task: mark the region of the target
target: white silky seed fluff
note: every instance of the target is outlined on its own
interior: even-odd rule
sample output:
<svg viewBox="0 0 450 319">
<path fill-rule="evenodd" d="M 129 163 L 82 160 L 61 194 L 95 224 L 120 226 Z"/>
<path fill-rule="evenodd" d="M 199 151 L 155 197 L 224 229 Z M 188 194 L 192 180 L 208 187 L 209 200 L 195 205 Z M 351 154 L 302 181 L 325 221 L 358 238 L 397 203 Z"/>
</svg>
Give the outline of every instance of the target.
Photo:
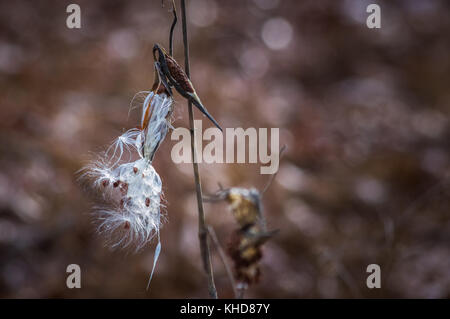
<svg viewBox="0 0 450 319">
<path fill-rule="evenodd" d="M 141 128 L 143 125 L 146 112 L 148 111 L 150 115 L 146 129 L 130 129 L 117 138 L 102 157 L 85 168 L 81 178 L 86 177 L 93 179 L 93 186 L 102 192 L 108 203 L 107 207 L 95 208 L 100 223 L 97 231 L 105 235 L 112 248 L 133 246 L 138 250 L 145 246 L 155 235 L 159 235 L 159 231 L 161 224 L 161 207 L 162 185 L 161 179 L 151 163 L 152 159 L 160 144 L 164 139 L 170 127 L 169 116 L 172 111 L 173 99 L 164 94 L 155 94 L 151 92 L 141 92 L 147 94 L 142 106 Z M 129 163 L 133 149 L 140 159 Z M 128 159 L 124 155 L 126 151 L 130 155 Z M 117 193 L 120 198 L 117 202 Z"/>
</svg>

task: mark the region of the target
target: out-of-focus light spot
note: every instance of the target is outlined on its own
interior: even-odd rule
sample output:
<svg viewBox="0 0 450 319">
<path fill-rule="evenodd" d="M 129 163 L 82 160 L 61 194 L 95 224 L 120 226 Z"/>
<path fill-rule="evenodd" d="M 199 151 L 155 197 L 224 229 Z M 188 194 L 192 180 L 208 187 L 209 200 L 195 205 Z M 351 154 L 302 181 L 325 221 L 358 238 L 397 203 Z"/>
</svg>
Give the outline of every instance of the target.
<svg viewBox="0 0 450 319">
<path fill-rule="evenodd" d="M 355 191 L 358 197 L 362 200 L 369 203 L 379 203 L 384 200 L 386 195 L 385 190 L 382 184 L 378 181 L 372 178 L 362 178 L 356 182 L 355 187 Z"/>
<path fill-rule="evenodd" d="M 42 206 L 38 200 L 31 195 L 21 191 L 18 191 L 13 195 L 14 199 L 14 206 L 15 212 L 25 220 L 37 220 L 41 218 L 43 214 L 42 210 Z"/>
<path fill-rule="evenodd" d="M 300 102 L 302 98 L 301 85 L 292 81 L 287 78 L 283 79 L 279 78 L 276 85 L 273 85 L 267 94 L 260 95 L 258 98 L 258 107 L 261 111 L 260 116 L 263 120 L 270 124 L 278 127 L 282 127 L 292 120 L 297 108 L 296 107 Z"/>
<path fill-rule="evenodd" d="M 107 44 L 107 50 L 109 55 L 114 58 L 124 59 L 128 59 L 134 57 L 137 52 L 138 42 L 135 35 L 131 31 L 125 30 L 120 30 L 115 32 L 114 32 L 109 36 Z"/>
<path fill-rule="evenodd" d="M 443 133 L 447 124 L 448 124 L 448 120 L 441 114 L 437 112 L 429 111 L 424 111 L 414 115 L 412 121 L 413 128 L 419 133 L 424 135 L 430 138 L 439 138 Z"/>
<path fill-rule="evenodd" d="M 267 10 L 273 9 L 278 6 L 280 1 L 278 0 L 253 0 L 256 6 L 258 6 L 260 9 Z"/>
<path fill-rule="evenodd" d="M 85 127 L 86 121 L 89 117 L 90 102 L 89 101 L 92 97 L 83 93 L 67 93 L 64 97 L 58 112 L 53 115 L 51 125 L 53 137 L 66 143 L 73 143 L 78 140 L 73 137 L 82 132 Z"/>
<path fill-rule="evenodd" d="M 194 0 L 189 2 L 188 13 L 190 22 L 194 25 L 200 27 L 205 27 L 210 25 L 214 23 L 217 18 L 218 12 L 217 3 L 213 0 Z"/>
<path fill-rule="evenodd" d="M 326 228 L 325 221 L 318 215 L 313 212 L 308 205 L 301 201 L 296 199 L 289 199 L 285 205 L 285 213 L 287 218 L 291 223 L 299 228 L 304 235 L 314 237 L 319 236 Z"/>
<path fill-rule="evenodd" d="M 220 81 L 223 81 L 223 85 L 219 85 L 217 89 L 219 90 L 224 99 L 238 99 L 242 97 L 245 93 L 246 88 L 244 84 L 244 79 L 239 75 L 229 71 L 224 71 L 220 73 L 222 74 Z M 240 107 L 240 106 L 233 104 L 232 103 L 231 107 Z"/>
<path fill-rule="evenodd" d="M 78 114 L 69 108 L 61 111 L 55 116 L 53 124 L 54 128 L 55 135 L 63 139 L 69 139 L 76 135 L 81 128 L 81 123 Z"/>
<path fill-rule="evenodd" d="M 280 168 L 278 173 L 278 177 L 277 182 L 286 189 L 290 191 L 297 192 L 304 190 L 307 185 L 307 178 L 302 170 L 296 166 L 291 164 L 283 164 Z"/>
<path fill-rule="evenodd" d="M 24 59 L 22 49 L 17 46 L 2 42 L 0 45 L 0 72 L 11 73 L 9 74 L 15 73 L 19 71 L 22 65 L 23 59 Z"/>
<path fill-rule="evenodd" d="M 270 49 L 274 50 L 278 50 L 286 48 L 292 40 L 293 33 L 293 29 L 290 23 L 286 19 L 282 18 L 271 18 L 264 23 L 261 34 L 262 38 L 264 42 Z"/>
<path fill-rule="evenodd" d="M 253 78 L 258 78 L 263 76 L 267 71 L 269 66 L 269 62 L 264 50 L 257 48 L 252 48 L 246 50 L 242 53 L 239 61 L 246 75 Z"/>
<path fill-rule="evenodd" d="M 368 15 L 367 16 L 366 10 L 367 6 L 373 1 L 367 0 L 360 0 L 356 1 L 352 0 L 346 0 L 340 3 L 342 7 L 341 8 L 344 15 L 345 15 L 352 20 L 357 23 L 365 23 Z"/>
<path fill-rule="evenodd" d="M 264 119 L 266 121 L 274 125 L 279 126 L 283 126 L 289 119 L 290 104 L 287 99 L 281 96 L 263 96 L 261 102 L 257 104 L 259 108 L 262 112 L 261 115 Z"/>
</svg>

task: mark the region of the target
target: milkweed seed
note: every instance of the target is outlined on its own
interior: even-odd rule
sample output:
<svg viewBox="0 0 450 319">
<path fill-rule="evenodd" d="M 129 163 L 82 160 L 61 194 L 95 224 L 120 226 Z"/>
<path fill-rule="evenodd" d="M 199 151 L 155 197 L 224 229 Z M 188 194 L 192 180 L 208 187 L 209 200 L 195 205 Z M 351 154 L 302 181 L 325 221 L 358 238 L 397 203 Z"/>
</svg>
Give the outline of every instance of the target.
<svg viewBox="0 0 450 319">
<path fill-rule="evenodd" d="M 121 183 L 121 185 L 120 190 L 123 195 L 125 195 L 128 191 L 128 183 Z"/>
</svg>

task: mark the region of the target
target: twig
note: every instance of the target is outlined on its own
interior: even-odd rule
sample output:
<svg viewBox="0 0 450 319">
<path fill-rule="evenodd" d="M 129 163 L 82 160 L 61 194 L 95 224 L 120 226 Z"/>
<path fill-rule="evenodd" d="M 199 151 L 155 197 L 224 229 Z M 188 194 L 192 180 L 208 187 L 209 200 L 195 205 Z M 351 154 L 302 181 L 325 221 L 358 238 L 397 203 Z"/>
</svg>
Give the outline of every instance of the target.
<svg viewBox="0 0 450 319">
<path fill-rule="evenodd" d="M 198 234 L 200 242 L 200 247 L 203 266 L 208 278 L 208 288 L 210 297 L 217 299 L 217 293 L 214 281 L 211 259 L 204 214 L 202 198 L 202 191 L 200 177 L 196 155 L 196 149 L 194 137 L 194 129 L 195 131 L 192 104 L 189 100 L 188 104 L 191 140 L 191 149 L 195 182 L 199 217 L 199 232 Z M 185 0 L 181 0 L 182 25 L 184 49 L 185 67 L 186 74 L 190 79 L 189 56 L 189 48 L 187 36 L 187 28 L 186 15 Z"/>
<path fill-rule="evenodd" d="M 277 171 L 269 177 L 269 179 L 261 193 L 262 196 L 268 189 L 270 187 L 278 172 L 279 171 Z M 280 150 L 279 153 L 279 154 L 280 159 L 282 155 L 286 148 L 287 148 L 286 145 L 283 145 Z"/>
<path fill-rule="evenodd" d="M 227 263 L 227 258 L 225 253 L 218 239 L 213 227 L 212 226 L 208 226 L 207 228 L 209 236 L 211 239 L 217 251 L 218 252 L 222 262 L 224 265 L 228 277 L 234 293 L 235 298 L 238 298 L 238 291 L 236 287 L 236 283 L 231 269 L 228 262 Z"/>
<path fill-rule="evenodd" d="M 176 8 L 174 0 L 172 0 L 172 6 L 173 4 L 172 12 L 174 16 L 172 24 L 170 29 L 169 42 L 169 53 L 172 57 L 173 55 L 173 32 L 176 24 L 178 20 L 177 15 Z"/>
</svg>

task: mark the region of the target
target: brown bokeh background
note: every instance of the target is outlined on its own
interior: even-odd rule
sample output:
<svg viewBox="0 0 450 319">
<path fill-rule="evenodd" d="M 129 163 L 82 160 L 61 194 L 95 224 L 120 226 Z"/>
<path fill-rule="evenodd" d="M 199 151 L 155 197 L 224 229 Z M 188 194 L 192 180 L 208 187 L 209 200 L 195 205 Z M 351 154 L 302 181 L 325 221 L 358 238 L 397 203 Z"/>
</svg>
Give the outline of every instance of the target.
<svg viewBox="0 0 450 319">
<path fill-rule="evenodd" d="M 238 1 L 188 0 L 188 14 L 192 79 L 205 105 L 223 127 L 280 127 L 280 143 L 288 146 L 275 181 L 264 197 L 263 204 L 270 228 L 281 230 L 264 248 L 261 283 L 249 289 L 247 296 L 261 298 L 450 297 L 449 139 L 450 69 L 450 7 L 448 1 L 378 1 L 382 11 L 382 29 L 366 28 L 366 6 L 373 1 L 304 1 L 258 0 Z M 169 2 L 162 9 L 160 1 L 77 1 L 82 10 L 82 29 L 66 28 L 66 6 L 73 1 L 0 1 L 0 297 L 51 297 L 188 298 L 207 297 L 206 279 L 202 272 L 197 234 L 197 212 L 191 164 L 175 165 L 169 157 L 174 142 L 168 136 L 153 162 L 163 180 L 168 220 L 161 232 L 163 248 L 149 294 L 145 289 L 152 263 L 154 243 L 138 254 L 109 250 L 96 232 L 90 212 L 94 197 L 77 184 L 75 172 L 124 130 L 136 126 L 138 110 L 126 116 L 134 93 L 149 89 L 153 80 L 151 48 L 156 41 L 166 47 L 171 19 Z M 259 174 L 260 164 L 200 164 L 204 193 L 214 193 L 218 185 L 262 188 L 269 177 Z M 207 218 L 224 244 L 236 226 L 225 204 L 205 204 Z M 215 278 L 220 297 L 232 297 L 232 291 L 217 253 L 213 251 Z M 82 270 L 82 289 L 66 288 L 67 264 L 78 263 Z M 366 266 L 373 263 L 381 265 L 382 289 L 366 288 Z M 188 127 L 188 116 L 184 99 L 176 97 L 175 127 Z M 176 25 L 175 58 L 183 62 L 181 24 Z M 203 128 L 212 125 L 203 117 Z"/>
</svg>

